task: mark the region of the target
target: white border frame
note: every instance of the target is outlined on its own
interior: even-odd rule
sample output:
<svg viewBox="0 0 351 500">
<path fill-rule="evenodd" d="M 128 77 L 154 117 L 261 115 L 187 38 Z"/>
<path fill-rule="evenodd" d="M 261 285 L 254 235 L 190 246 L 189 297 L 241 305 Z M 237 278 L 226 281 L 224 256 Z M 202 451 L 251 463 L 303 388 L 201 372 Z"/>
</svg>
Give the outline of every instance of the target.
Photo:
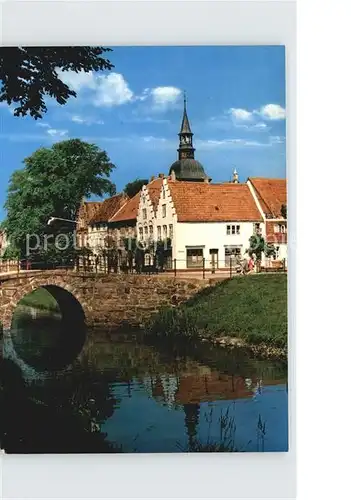
<svg viewBox="0 0 351 500">
<path fill-rule="evenodd" d="M 288 453 L 266 453 L 199 455 L 195 454 L 143 455 L 90 455 L 2 456 L 2 495 L 6 498 L 249 498 L 283 498 L 295 496 L 295 473 L 296 463 L 295 440 L 295 334 L 295 239 L 296 219 L 293 207 L 296 201 L 295 154 L 296 95 L 295 90 L 296 52 L 295 27 L 295 2 L 260 1 L 214 2 L 189 1 L 185 2 L 138 2 L 86 1 L 82 6 L 82 0 L 66 2 L 7 0 L 0 7 L 0 44 L 5 45 L 52 45 L 56 44 L 125 45 L 251 44 L 282 44 L 286 46 L 287 75 L 287 170 L 289 182 L 289 343 L 289 394 L 290 416 Z M 187 23 L 181 22 L 186 8 Z"/>
</svg>

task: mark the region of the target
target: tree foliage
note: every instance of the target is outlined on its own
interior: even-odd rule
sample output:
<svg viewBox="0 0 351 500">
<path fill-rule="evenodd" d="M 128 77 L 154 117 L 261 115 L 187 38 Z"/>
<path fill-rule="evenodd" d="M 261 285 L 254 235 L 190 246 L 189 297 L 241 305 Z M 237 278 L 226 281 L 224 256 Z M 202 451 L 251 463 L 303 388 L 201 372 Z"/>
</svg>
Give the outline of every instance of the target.
<svg viewBox="0 0 351 500">
<path fill-rule="evenodd" d="M 41 237 L 49 232 L 54 235 L 60 228 L 60 232 L 71 232 L 75 227 L 69 224 L 63 229 L 59 222 L 52 226 L 48 227 L 47 222 L 50 217 L 59 217 L 75 221 L 83 197 L 110 195 L 116 194 L 116 186 L 108 179 L 114 167 L 105 151 L 100 150 L 96 145 L 87 143 L 77 139 L 72 139 L 54 144 L 51 148 L 41 148 L 24 160 L 25 167 L 14 172 L 11 177 L 5 207 L 7 211 L 7 217 L 3 224 L 5 230 L 13 245 L 23 253 L 27 234 L 35 234 Z"/>
<path fill-rule="evenodd" d="M 47 110 L 44 98 L 49 97 L 54 99 L 61 105 L 65 104 L 70 97 L 76 97 L 76 92 L 64 83 L 59 77 L 58 69 L 63 71 L 86 72 L 112 69 L 113 63 L 101 56 L 106 52 L 112 50 L 102 47 L 66 47 L 0 47 L 0 101 L 15 105 L 14 116 L 25 116 L 29 114 L 36 119 L 41 118 Z"/>
<path fill-rule="evenodd" d="M 130 198 L 134 196 L 142 189 L 143 185 L 148 184 L 148 179 L 140 179 L 138 178 L 133 181 L 129 183 L 127 183 L 124 189 L 124 193 Z"/>
<path fill-rule="evenodd" d="M 248 254 L 251 256 L 255 256 L 256 260 L 260 262 L 262 258 L 263 253 L 266 257 L 275 256 L 276 250 L 273 244 L 266 243 L 265 239 L 259 234 L 255 234 L 250 237 L 249 241 L 249 245 Z"/>
</svg>

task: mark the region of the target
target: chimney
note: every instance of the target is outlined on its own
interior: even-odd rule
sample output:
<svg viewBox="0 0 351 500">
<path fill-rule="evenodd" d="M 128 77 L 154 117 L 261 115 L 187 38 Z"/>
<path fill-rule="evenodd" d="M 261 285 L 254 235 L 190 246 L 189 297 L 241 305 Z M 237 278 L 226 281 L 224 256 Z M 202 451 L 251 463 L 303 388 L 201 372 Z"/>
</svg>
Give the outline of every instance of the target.
<svg viewBox="0 0 351 500">
<path fill-rule="evenodd" d="M 159 173 L 159 176 L 158 177 L 163 179 L 164 178 L 164 174 L 163 173 Z"/>
<path fill-rule="evenodd" d="M 234 169 L 233 174 L 233 183 L 239 183 L 239 179 L 238 174 L 236 170 L 237 169 Z"/>
<path fill-rule="evenodd" d="M 172 181 L 175 181 L 176 179 L 175 171 L 172 169 L 171 173 L 171 177 L 170 175 Z"/>
<path fill-rule="evenodd" d="M 151 182 L 155 179 L 155 177 L 153 174 L 150 179 L 150 183 Z"/>
<path fill-rule="evenodd" d="M 210 181 L 210 179 L 207 175 L 204 180 L 205 183 L 209 183 Z"/>
</svg>

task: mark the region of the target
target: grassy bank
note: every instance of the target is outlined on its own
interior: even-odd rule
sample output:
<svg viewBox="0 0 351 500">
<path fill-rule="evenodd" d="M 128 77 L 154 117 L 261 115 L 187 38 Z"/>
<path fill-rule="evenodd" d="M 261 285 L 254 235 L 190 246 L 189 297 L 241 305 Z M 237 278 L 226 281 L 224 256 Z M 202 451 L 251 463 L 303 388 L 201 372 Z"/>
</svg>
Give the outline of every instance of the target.
<svg viewBox="0 0 351 500">
<path fill-rule="evenodd" d="M 239 339 L 246 343 L 257 345 L 262 344 L 273 346 L 285 349 L 287 345 L 287 276 L 282 274 L 271 275 L 261 274 L 260 275 L 240 276 L 220 283 L 213 287 L 206 288 L 185 304 L 177 308 L 163 310 L 147 327 L 149 335 L 192 338 L 196 336 L 212 339 Z"/>
<path fill-rule="evenodd" d="M 58 312 L 60 311 L 57 303 L 53 296 L 44 288 L 39 288 L 22 298 L 19 304 L 25 306 L 32 307 L 37 309 Z"/>
</svg>

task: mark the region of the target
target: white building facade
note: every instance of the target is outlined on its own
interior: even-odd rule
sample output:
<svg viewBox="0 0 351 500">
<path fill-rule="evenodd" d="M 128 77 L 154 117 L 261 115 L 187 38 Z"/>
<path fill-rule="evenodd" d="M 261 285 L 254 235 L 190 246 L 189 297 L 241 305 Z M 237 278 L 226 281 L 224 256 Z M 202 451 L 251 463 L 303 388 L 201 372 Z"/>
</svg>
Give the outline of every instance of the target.
<svg viewBox="0 0 351 500">
<path fill-rule="evenodd" d="M 243 184 L 216 184 L 178 181 L 171 178 L 164 178 L 160 188 L 157 202 L 151 200 L 148 190 L 148 186 L 144 186 L 141 195 L 137 221 L 138 231 L 138 239 L 145 242 L 152 235 L 155 240 L 171 240 L 173 265 L 178 269 L 215 268 L 230 268 L 234 256 L 243 258 L 249 246 L 249 239 L 255 232 L 263 230 L 263 220 L 259 212 L 247 186 Z"/>
</svg>

